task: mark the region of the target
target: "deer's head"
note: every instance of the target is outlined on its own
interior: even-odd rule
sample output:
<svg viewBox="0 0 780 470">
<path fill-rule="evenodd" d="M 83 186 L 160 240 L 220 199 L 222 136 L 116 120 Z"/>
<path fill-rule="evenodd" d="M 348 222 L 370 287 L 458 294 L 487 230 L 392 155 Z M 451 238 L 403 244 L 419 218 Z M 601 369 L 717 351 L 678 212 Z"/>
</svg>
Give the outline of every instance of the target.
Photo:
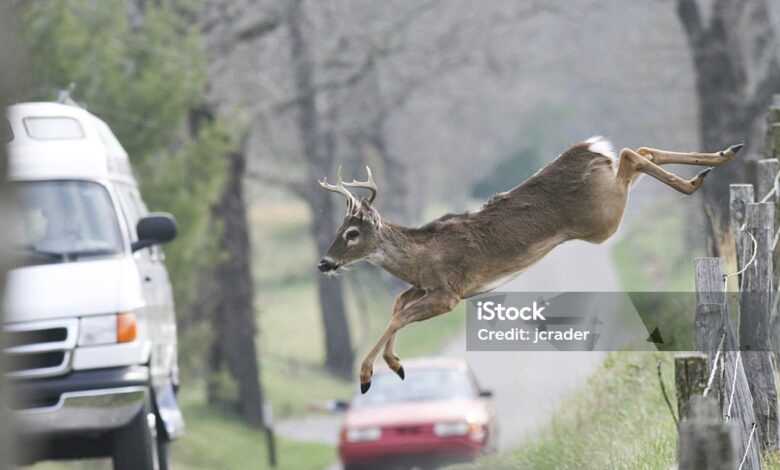
<svg viewBox="0 0 780 470">
<path fill-rule="evenodd" d="M 328 184 L 325 178 L 318 183 L 326 190 L 340 194 L 347 199 L 347 212 L 332 244 L 317 266 L 319 270 L 325 273 L 331 273 L 344 266 L 366 258 L 376 251 L 379 241 L 378 231 L 381 224 L 379 213 L 371 205 L 377 194 L 377 187 L 373 179 L 370 169 L 366 167 L 368 178 L 365 182 L 353 181 L 349 183 L 343 182 L 341 178 L 341 167 L 339 167 L 337 175 L 337 185 Z M 365 198 L 359 199 L 347 188 L 359 188 L 369 190 L 371 194 Z"/>
</svg>

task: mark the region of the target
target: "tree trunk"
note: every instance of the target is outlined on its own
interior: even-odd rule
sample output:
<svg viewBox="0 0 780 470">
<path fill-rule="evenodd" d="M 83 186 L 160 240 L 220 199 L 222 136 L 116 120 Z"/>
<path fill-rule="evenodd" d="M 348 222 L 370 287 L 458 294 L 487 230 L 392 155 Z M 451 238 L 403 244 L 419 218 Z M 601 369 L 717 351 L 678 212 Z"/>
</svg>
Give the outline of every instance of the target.
<svg viewBox="0 0 780 470">
<path fill-rule="evenodd" d="M 351 379 L 354 356 L 352 348 L 350 328 L 345 313 L 345 307 L 343 297 L 343 287 L 339 279 L 330 276 L 318 275 L 318 292 L 320 304 L 322 311 L 322 321 L 324 330 L 326 354 L 326 367 L 328 371 L 340 378 Z M 321 197 L 312 200 L 312 234 L 316 241 L 318 253 L 324 254 L 331 244 L 333 235 L 338 228 L 333 221 L 333 199 L 329 197 Z"/>
<path fill-rule="evenodd" d="M 211 373 L 216 373 L 221 365 L 225 364 L 238 387 L 238 410 L 245 421 L 253 426 L 259 427 L 263 424 L 262 397 L 258 359 L 255 343 L 256 331 L 253 282 L 250 263 L 250 248 L 244 199 L 243 181 L 245 169 L 245 155 L 241 151 L 231 154 L 228 172 L 228 177 L 221 200 L 213 209 L 214 222 L 221 227 L 220 246 L 223 257 L 213 269 L 213 278 L 219 287 L 212 293 L 217 297 L 210 299 L 213 306 L 212 319 L 214 337 L 209 359 L 210 364 L 218 368 Z M 219 399 L 214 388 L 209 386 L 209 400 L 212 404 Z"/>
<path fill-rule="evenodd" d="M 296 0 L 289 3 L 288 18 L 288 29 L 290 40 L 290 51 L 293 67 L 293 74 L 298 96 L 297 123 L 301 137 L 304 157 L 309 164 L 312 179 L 316 179 L 318 175 L 325 175 L 331 170 L 333 159 L 333 138 L 320 130 L 315 91 L 313 84 L 313 64 L 310 54 L 309 46 L 302 30 L 304 19 L 300 0 Z M 318 276 L 319 297 L 323 323 L 326 354 L 325 367 L 338 377 L 349 378 L 352 372 L 353 353 L 348 322 L 346 318 L 342 284 L 336 279 L 324 276 Z M 312 233 L 317 245 L 318 254 L 323 255 L 329 247 L 337 227 L 334 222 L 334 201 L 330 195 L 322 194 L 319 188 L 314 187 L 306 199 L 310 207 L 312 215 Z"/>
<path fill-rule="evenodd" d="M 775 39 L 771 26 L 766 0 L 747 2 L 740 0 L 716 0 L 712 7 L 709 24 L 703 24 L 698 0 L 677 0 L 677 13 L 686 33 L 695 71 L 698 103 L 700 146 L 702 151 L 718 151 L 740 142 L 748 140 L 749 150 L 760 151 L 762 142 L 751 142 L 750 137 L 757 135 L 757 128 L 760 124 L 761 110 L 768 105 L 772 93 L 778 86 L 777 80 L 780 75 L 777 59 L 773 54 Z M 717 235 L 727 232 L 729 219 L 729 184 L 743 180 L 743 165 L 735 162 L 715 169 L 701 190 L 705 207 L 712 223 L 713 237 L 711 246 L 717 251 Z M 765 62 L 754 74 L 751 84 L 749 65 Z M 742 50 L 749 50 L 752 56 L 747 58 L 742 55 Z M 737 158 L 744 158 L 747 150 Z"/>
</svg>

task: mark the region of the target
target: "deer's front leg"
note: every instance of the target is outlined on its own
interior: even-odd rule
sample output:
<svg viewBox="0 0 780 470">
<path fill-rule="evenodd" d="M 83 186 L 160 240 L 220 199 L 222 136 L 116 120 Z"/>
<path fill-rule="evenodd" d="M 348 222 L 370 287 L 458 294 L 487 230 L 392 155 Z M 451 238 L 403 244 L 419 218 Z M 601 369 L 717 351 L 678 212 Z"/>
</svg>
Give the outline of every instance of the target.
<svg viewBox="0 0 780 470">
<path fill-rule="evenodd" d="M 360 372 L 361 393 L 366 393 L 370 387 L 373 370 L 373 364 L 380 350 L 399 329 L 412 322 L 424 320 L 450 311 L 456 306 L 460 299 L 458 295 L 448 290 L 436 289 L 428 290 L 422 298 L 403 309 L 391 319 L 385 331 L 375 345 L 362 362 Z"/>
<path fill-rule="evenodd" d="M 411 287 L 396 297 L 393 307 L 392 317 L 396 316 L 405 308 L 425 295 L 425 290 Z M 397 355 L 394 352 L 395 333 L 385 344 L 383 355 L 385 361 L 390 369 L 396 372 L 402 380 L 405 378 L 404 370 Z"/>
</svg>

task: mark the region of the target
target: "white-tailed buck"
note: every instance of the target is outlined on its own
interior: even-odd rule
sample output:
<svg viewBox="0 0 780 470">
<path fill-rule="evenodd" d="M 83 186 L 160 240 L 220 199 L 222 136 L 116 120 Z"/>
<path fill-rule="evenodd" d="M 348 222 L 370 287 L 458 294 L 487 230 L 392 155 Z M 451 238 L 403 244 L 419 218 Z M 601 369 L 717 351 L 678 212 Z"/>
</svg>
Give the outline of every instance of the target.
<svg viewBox="0 0 780 470">
<path fill-rule="evenodd" d="M 508 192 L 493 196 L 479 211 L 445 215 L 418 228 L 407 228 L 383 220 L 372 204 L 378 193 L 369 168 L 367 181 L 346 183 L 341 180 L 340 169 L 337 184 L 331 186 L 324 178 L 320 183 L 324 189 L 341 194 L 347 201 L 347 213 L 332 245 L 318 265 L 319 270 L 328 274 L 362 259 L 379 266 L 412 286 L 395 299 L 389 324 L 379 340 L 360 365 L 361 392 L 365 393 L 370 386 L 374 360 L 381 350 L 389 367 L 404 379 L 404 370 L 394 351 L 394 337 L 397 331 L 409 323 L 424 320 L 451 311 L 461 300 L 496 288 L 537 262 L 556 246 L 568 240 L 578 239 L 600 244 L 615 233 L 621 221 L 631 185 L 642 174 L 648 174 L 683 194 L 691 194 L 700 188 L 710 167 L 688 181 L 663 169 L 663 164 L 684 164 L 714 167 L 728 162 L 741 149 L 742 143 L 716 153 L 689 153 L 671 152 L 642 147 L 636 150 L 624 149 L 616 157 L 609 142 L 597 136 L 571 147 L 523 183 Z M 349 188 L 368 189 L 371 195 L 359 201 Z"/>
</svg>

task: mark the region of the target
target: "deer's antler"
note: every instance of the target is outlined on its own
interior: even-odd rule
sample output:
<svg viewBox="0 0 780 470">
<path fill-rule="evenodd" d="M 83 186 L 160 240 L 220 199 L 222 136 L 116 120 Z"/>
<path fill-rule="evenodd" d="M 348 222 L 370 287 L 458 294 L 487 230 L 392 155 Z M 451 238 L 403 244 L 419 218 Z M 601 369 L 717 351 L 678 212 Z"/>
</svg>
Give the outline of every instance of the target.
<svg viewBox="0 0 780 470">
<path fill-rule="evenodd" d="M 319 182 L 320 186 L 326 190 L 340 194 L 346 198 L 347 202 L 347 212 L 351 213 L 359 207 L 359 203 L 355 196 L 345 187 L 341 177 L 341 166 L 339 166 L 337 173 L 337 184 L 334 185 L 327 183 L 327 178 L 325 177 Z"/>
<path fill-rule="evenodd" d="M 373 202 L 377 195 L 378 190 L 373 178 L 370 168 L 367 165 L 366 167 L 368 179 L 364 182 L 359 182 L 354 180 L 349 183 L 344 183 L 342 185 L 350 188 L 354 188 L 367 189 L 371 191 L 371 195 L 366 199 L 369 204 Z"/>
</svg>

